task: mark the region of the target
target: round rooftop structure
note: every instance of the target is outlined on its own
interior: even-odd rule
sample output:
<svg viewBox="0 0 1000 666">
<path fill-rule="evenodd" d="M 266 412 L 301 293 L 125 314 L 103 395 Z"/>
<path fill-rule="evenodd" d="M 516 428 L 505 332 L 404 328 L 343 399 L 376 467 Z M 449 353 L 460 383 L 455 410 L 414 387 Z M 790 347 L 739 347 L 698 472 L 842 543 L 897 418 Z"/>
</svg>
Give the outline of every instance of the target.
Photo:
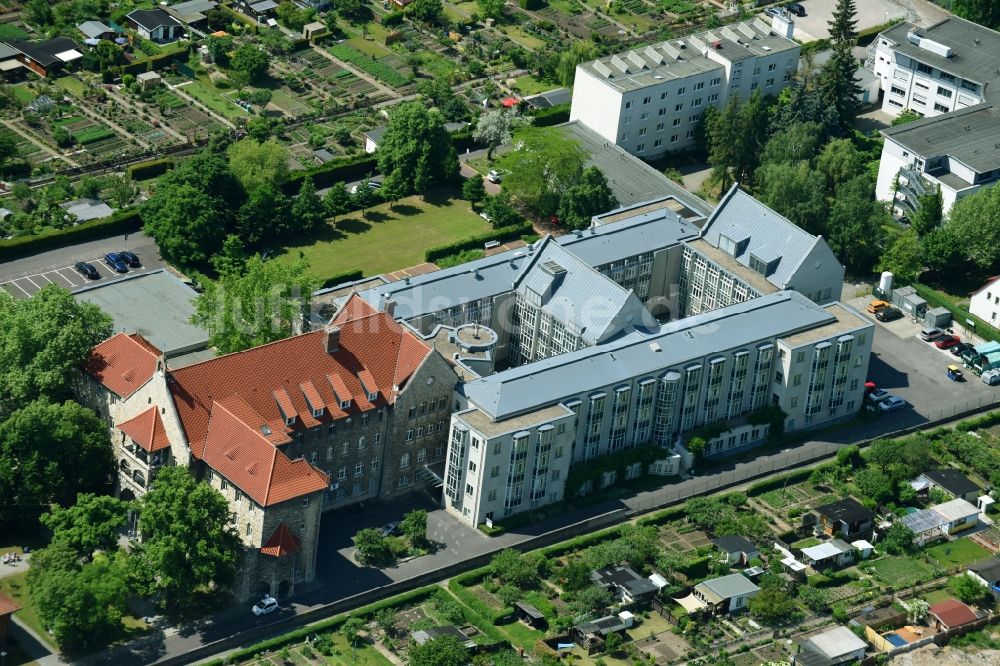
<svg viewBox="0 0 1000 666">
<path fill-rule="evenodd" d="M 483 352 L 492 350 L 498 341 L 498 337 L 497 333 L 488 327 L 477 324 L 466 324 L 455 329 L 454 336 L 456 345 L 466 352 Z"/>
</svg>

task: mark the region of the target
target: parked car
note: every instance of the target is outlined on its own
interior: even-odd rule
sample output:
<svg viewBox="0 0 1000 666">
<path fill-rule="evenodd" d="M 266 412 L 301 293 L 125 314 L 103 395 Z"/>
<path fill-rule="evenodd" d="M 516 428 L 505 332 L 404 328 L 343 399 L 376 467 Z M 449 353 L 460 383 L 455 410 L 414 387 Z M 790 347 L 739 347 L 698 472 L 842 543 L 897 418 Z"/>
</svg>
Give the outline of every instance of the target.
<svg viewBox="0 0 1000 666">
<path fill-rule="evenodd" d="M 502 182 L 502 172 L 498 170 L 490 170 L 487 175 L 487 179 L 492 183 L 497 184 Z"/>
<path fill-rule="evenodd" d="M 368 187 L 373 190 L 377 190 L 381 189 L 382 185 L 381 181 L 369 180 L 368 183 Z M 350 194 L 356 194 L 360 185 L 361 184 L 354 184 L 350 189 Z"/>
<path fill-rule="evenodd" d="M 959 343 L 951 347 L 949 351 L 953 355 L 959 357 L 966 351 L 974 347 L 975 346 L 971 344 L 966 342 L 959 342 Z"/>
<path fill-rule="evenodd" d="M 765 9 L 764 13 L 769 16 L 782 16 L 782 9 L 775 7 L 770 7 Z"/>
<path fill-rule="evenodd" d="M 88 279 L 100 279 L 100 274 L 94 265 L 88 262 L 79 261 L 74 264 L 74 269 L 79 273 Z"/>
<path fill-rule="evenodd" d="M 136 268 L 141 267 L 141 263 L 137 255 L 127 250 L 124 250 L 117 253 L 120 259 L 122 259 L 129 267 Z"/>
<path fill-rule="evenodd" d="M 266 595 L 252 607 L 252 611 L 255 616 L 262 616 L 278 610 L 278 601 L 274 598 L 268 595 Z"/>
<path fill-rule="evenodd" d="M 949 335 L 944 335 L 935 340 L 934 345 L 940 349 L 949 349 L 957 345 L 961 342 L 959 336 Z"/>
<path fill-rule="evenodd" d="M 874 300 L 869 304 L 867 309 L 869 313 L 875 314 L 880 310 L 884 308 L 890 307 L 891 304 L 883 300 Z"/>
<path fill-rule="evenodd" d="M 886 413 L 903 409 L 907 406 L 907 402 L 900 397 L 891 395 L 878 403 L 877 407 L 881 412 Z"/>
<path fill-rule="evenodd" d="M 876 389 L 867 395 L 869 401 L 873 404 L 878 403 L 887 398 L 891 395 L 889 392 L 883 389 Z"/>
<path fill-rule="evenodd" d="M 397 535 L 401 533 L 400 524 L 399 522 L 390 522 L 383 526 L 380 530 L 382 536 L 393 536 Z"/>
<path fill-rule="evenodd" d="M 932 328 L 925 328 L 920 331 L 919 335 L 922 340 L 928 342 L 932 342 L 946 334 L 939 328 L 934 327 Z"/>
<path fill-rule="evenodd" d="M 124 273 L 128 272 L 128 265 L 120 258 L 118 254 L 113 252 L 105 254 L 104 259 L 105 263 L 114 270 L 119 273 Z"/>
<path fill-rule="evenodd" d="M 801 17 L 806 16 L 806 12 L 804 7 L 800 3 L 794 2 L 786 6 L 786 9 L 791 13 L 797 16 Z"/>
<path fill-rule="evenodd" d="M 487 212 L 483 211 L 479 213 L 479 216 L 483 219 L 488 222 L 492 222 L 492 218 Z"/>
<path fill-rule="evenodd" d="M 900 309 L 893 307 L 885 307 L 878 310 L 875 314 L 876 319 L 881 322 L 888 322 L 900 319 L 904 316 Z"/>
</svg>

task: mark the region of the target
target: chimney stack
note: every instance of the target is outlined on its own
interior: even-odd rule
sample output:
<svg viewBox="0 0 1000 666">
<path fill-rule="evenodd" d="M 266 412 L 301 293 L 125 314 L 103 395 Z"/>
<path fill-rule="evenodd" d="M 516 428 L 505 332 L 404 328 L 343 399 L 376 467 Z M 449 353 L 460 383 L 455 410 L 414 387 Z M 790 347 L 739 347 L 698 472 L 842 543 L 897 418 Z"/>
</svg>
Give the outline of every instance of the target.
<svg viewBox="0 0 1000 666">
<path fill-rule="evenodd" d="M 340 327 L 335 325 L 330 325 L 324 328 L 325 334 L 324 336 L 326 352 L 330 354 L 337 352 L 339 349 L 339 345 Z"/>
<path fill-rule="evenodd" d="M 385 302 L 384 309 L 385 313 L 394 318 L 395 309 L 396 305 L 396 301 L 392 299 L 387 299 Z"/>
</svg>

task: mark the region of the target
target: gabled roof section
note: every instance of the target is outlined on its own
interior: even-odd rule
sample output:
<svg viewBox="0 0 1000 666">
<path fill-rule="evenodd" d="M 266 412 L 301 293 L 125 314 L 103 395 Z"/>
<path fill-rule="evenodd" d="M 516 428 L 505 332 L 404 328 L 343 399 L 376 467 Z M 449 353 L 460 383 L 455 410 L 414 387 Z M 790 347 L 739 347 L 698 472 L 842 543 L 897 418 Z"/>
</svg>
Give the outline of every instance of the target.
<svg viewBox="0 0 1000 666">
<path fill-rule="evenodd" d="M 157 370 L 161 359 L 161 352 L 139 334 L 118 333 L 93 348 L 83 366 L 83 370 L 119 397 L 126 398 L 147 382 Z"/>
<path fill-rule="evenodd" d="M 977 615 L 967 605 L 960 601 L 955 599 L 950 599 L 934 605 L 930 607 L 928 612 L 936 617 L 947 627 L 951 628 L 974 622 L 978 619 Z"/>
<path fill-rule="evenodd" d="M 956 496 L 961 496 L 969 493 L 981 491 L 981 488 L 958 470 L 947 468 L 942 469 L 930 470 L 924 473 L 924 476 L 932 482 Z"/>
<path fill-rule="evenodd" d="M 22 608 L 11 598 L 2 592 L 0 592 L 0 616 L 9 615 Z"/>
<path fill-rule="evenodd" d="M 153 406 L 131 419 L 120 424 L 118 428 L 132 439 L 136 444 L 149 453 L 154 453 L 161 450 L 169 448 L 170 444 L 164 425 L 157 407 Z"/>
<path fill-rule="evenodd" d="M 600 273 L 546 235 L 535 247 L 515 283 L 515 289 L 555 319 L 563 323 L 572 334 L 579 335 L 590 344 L 602 342 L 630 327 L 654 325 L 655 321 L 635 295 Z"/>
<path fill-rule="evenodd" d="M 181 26 L 182 24 L 162 9 L 157 7 L 152 9 L 137 9 L 127 14 L 126 18 L 134 22 L 138 25 L 150 31 L 162 26 L 164 27 Z"/>
<path fill-rule="evenodd" d="M 272 431 L 271 440 L 279 436 L 286 442 L 289 430 L 313 426 L 379 407 L 395 400 L 394 387 L 403 387 L 431 350 L 384 312 L 376 311 L 354 295 L 343 312 L 354 313 L 355 318 L 343 314 L 333 322 L 341 328 L 338 349 L 327 353 L 324 330 L 314 331 L 244 351 L 222 356 L 171 371 L 169 387 L 186 435 L 197 455 L 206 439 L 213 403 L 224 403 L 257 432 L 265 425 Z M 313 407 L 301 387 L 311 383 L 319 400 L 329 408 L 319 417 L 312 417 Z M 370 401 L 358 375 L 364 371 L 368 372 L 381 392 L 374 402 Z M 286 408 L 299 417 L 294 424 L 285 426 Z M 346 412 L 340 409 L 340 402 L 352 401 Z"/>
<path fill-rule="evenodd" d="M 259 430 L 248 425 L 223 405 L 215 401 L 212 406 L 202 459 L 211 468 L 221 474 L 260 505 L 265 507 L 324 490 L 327 484 L 327 476 L 302 459 L 292 461 Z"/>
<path fill-rule="evenodd" d="M 716 248 L 724 249 L 727 242 L 735 245 L 734 259 L 745 267 L 753 269 L 751 256 L 767 264 L 771 268 L 763 275 L 766 279 L 780 289 L 786 288 L 798 270 L 816 246 L 826 244 L 822 237 L 810 234 L 740 189 L 735 183 L 724 196 L 702 229 L 702 238 Z M 831 251 L 826 247 L 832 261 L 836 261 Z"/>
<path fill-rule="evenodd" d="M 300 550 L 299 542 L 285 522 L 281 522 L 260 550 L 260 553 L 274 557 L 281 557 L 293 554 Z"/>
</svg>

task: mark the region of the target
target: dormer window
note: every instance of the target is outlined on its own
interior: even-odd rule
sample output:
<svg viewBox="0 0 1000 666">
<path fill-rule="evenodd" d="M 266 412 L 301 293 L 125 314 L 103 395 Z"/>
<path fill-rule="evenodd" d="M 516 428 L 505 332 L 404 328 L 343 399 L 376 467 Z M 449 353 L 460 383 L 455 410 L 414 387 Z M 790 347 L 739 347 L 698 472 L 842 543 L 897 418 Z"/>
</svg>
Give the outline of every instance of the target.
<svg viewBox="0 0 1000 666">
<path fill-rule="evenodd" d="M 324 410 L 322 409 L 313 409 L 312 412 L 312 416 L 315 418 L 319 418 L 323 416 Z"/>
<path fill-rule="evenodd" d="M 292 417 L 286 417 L 285 420 L 285 424 L 289 426 L 290 426 L 294 425 L 296 421 L 296 417 L 294 416 L 290 416 Z"/>
<path fill-rule="evenodd" d="M 370 402 L 374 402 L 377 398 L 379 394 L 370 392 L 368 394 L 367 392 L 367 397 Z"/>
<path fill-rule="evenodd" d="M 340 407 L 342 410 L 346 410 L 350 408 L 351 402 L 350 400 L 344 400 L 340 401 Z"/>
</svg>

